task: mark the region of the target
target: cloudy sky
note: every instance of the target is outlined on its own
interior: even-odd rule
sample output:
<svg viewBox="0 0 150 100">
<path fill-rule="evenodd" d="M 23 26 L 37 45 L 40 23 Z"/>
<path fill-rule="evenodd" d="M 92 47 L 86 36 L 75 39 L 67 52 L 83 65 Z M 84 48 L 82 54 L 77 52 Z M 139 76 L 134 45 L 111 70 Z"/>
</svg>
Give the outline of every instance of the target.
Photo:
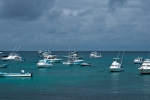
<svg viewBox="0 0 150 100">
<path fill-rule="evenodd" d="M 0 0 L 0 50 L 13 50 L 16 45 L 21 45 L 20 50 L 38 50 L 40 49 L 45 50 L 49 49 L 53 51 L 54 50 L 59 51 L 63 50 L 67 51 L 69 49 L 79 51 L 83 50 L 90 51 L 88 50 L 95 51 L 109 51 L 113 50 L 140 51 L 140 50 L 149 51 L 150 49 L 150 0 Z"/>
</svg>

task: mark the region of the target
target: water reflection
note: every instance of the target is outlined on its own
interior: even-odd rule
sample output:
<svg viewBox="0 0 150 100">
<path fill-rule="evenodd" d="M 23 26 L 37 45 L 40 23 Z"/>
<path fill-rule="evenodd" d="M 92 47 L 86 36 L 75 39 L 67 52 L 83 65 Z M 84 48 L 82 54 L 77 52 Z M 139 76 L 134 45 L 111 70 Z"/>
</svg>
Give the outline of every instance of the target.
<svg viewBox="0 0 150 100">
<path fill-rule="evenodd" d="M 119 86 L 120 74 L 122 73 L 118 72 L 113 72 L 115 73 L 111 73 L 111 93 L 118 93 L 119 91 Z"/>
</svg>

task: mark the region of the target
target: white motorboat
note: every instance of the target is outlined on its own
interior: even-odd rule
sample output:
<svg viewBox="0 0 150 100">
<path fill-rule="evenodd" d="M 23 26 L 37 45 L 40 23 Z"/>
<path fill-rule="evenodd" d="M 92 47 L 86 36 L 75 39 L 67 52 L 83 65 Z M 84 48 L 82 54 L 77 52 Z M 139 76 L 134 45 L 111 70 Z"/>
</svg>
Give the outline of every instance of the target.
<svg viewBox="0 0 150 100">
<path fill-rule="evenodd" d="M 46 57 L 50 55 L 50 52 L 49 51 L 45 51 L 40 54 L 38 55 L 41 57 Z"/>
<path fill-rule="evenodd" d="M 83 57 L 83 56 L 78 54 L 78 52 L 74 52 L 76 51 L 72 52 L 67 56 L 64 57 L 68 57 L 71 58 L 75 57 L 79 59 L 82 59 Z"/>
<path fill-rule="evenodd" d="M 65 65 L 74 65 L 74 62 L 73 61 L 69 61 L 69 60 L 65 62 L 62 63 Z"/>
<path fill-rule="evenodd" d="M 64 65 L 74 65 L 73 59 L 69 57 L 68 57 L 66 62 L 63 62 Z"/>
<path fill-rule="evenodd" d="M 81 60 L 75 57 L 71 58 L 69 56 L 66 62 L 63 62 L 63 64 L 74 65 L 79 65 L 85 60 Z"/>
<path fill-rule="evenodd" d="M 18 50 L 21 46 L 21 44 L 15 52 L 15 50 L 17 46 L 16 46 L 12 52 L 13 53 L 11 53 L 7 56 L 2 56 L 1 60 L 2 59 L 4 61 L 25 61 L 25 59 L 21 59 L 23 58 L 18 54 L 16 54 Z"/>
<path fill-rule="evenodd" d="M 110 69 L 111 72 L 117 72 L 124 71 L 124 67 L 123 69 L 122 64 L 123 55 L 122 54 L 122 59 L 118 58 L 118 57 L 120 53 L 120 51 L 117 57 L 117 58 L 113 58 L 113 61 L 109 69 Z M 124 52 L 123 53 L 124 55 Z"/>
<path fill-rule="evenodd" d="M 75 58 L 73 61 L 74 65 L 79 65 L 85 61 L 80 59 Z"/>
<path fill-rule="evenodd" d="M 136 57 L 138 58 L 134 59 L 134 63 L 137 64 L 142 64 L 144 60 L 143 57 Z"/>
<path fill-rule="evenodd" d="M 91 66 L 91 63 L 87 63 L 83 62 L 82 64 L 81 62 L 81 66 Z"/>
<path fill-rule="evenodd" d="M 59 59 L 51 55 L 50 55 L 46 57 L 45 56 L 45 60 L 48 60 L 52 63 L 60 63 L 62 59 Z"/>
<path fill-rule="evenodd" d="M 1 59 L 4 61 L 25 61 L 25 59 L 21 59 L 23 58 L 18 54 L 14 53 L 11 53 L 7 56 L 3 56 Z"/>
<path fill-rule="evenodd" d="M 24 70 L 21 70 L 21 73 L 10 73 L 0 72 L 0 77 L 32 77 L 33 73 L 27 72 L 26 74 Z"/>
<path fill-rule="evenodd" d="M 10 64 L 2 64 L 1 63 L 0 68 L 5 68 Z"/>
<path fill-rule="evenodd" d="M 56 57 L 58 56 L 53 54 L 49 51 L 46 51 L 38 50 L 38 56 L 40 57 L 44 57 L 44 58 L 49 56 Z"/>
<path fill-rule="evenodd" d="M 38 50 L 37 53 L 39 57 L 44 57 L 42 55 L 43 51 L 42 50 Z"/>
<path fill-rule="evenodd" d="M 102 57 L 100 53 L 98 53 L 95 51 L 94 53 L 93 51 L 90 55 L 91 58 L 101 58 Z"/>
<path fill-rule="evenodd" d="M 137 69 L 140 71 L 140 74 L 150 74 L 150 59 L 145 59 L 141 67 Z"/>
<path fill-rule="evenodd" d="M 54 65 L 52 64 L 51 63 L 49 60 L 43 59 L 45 60 L 39 60 L 39 62 L 37 64 L 38 68 L 45 67 L 52 67 Z"/>
</svg>

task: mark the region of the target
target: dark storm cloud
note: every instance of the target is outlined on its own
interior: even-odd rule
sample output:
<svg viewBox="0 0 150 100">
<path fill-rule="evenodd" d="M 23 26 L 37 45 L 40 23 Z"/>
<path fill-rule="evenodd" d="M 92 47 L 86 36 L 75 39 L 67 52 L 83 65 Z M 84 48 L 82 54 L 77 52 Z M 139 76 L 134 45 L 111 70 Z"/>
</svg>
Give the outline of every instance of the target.
<svg viewBox="0 0 150 100">
<path fill-rule="evenodd" d="M 123 7 L 123 5 L 128 1 L 126 0 L 109 0 L 108 7 L 109 5 L 109 10 L 111 11 L 115 11 L 117 7 Z"/>
<path fill-rule="evenodd" d="M 0 39 L 0 43 L 1 47 L 7 47 L 7 49 L 12 50 L 15 45 L 22 45 L 21 49 L 26 50 L 31 50 L 46 49 L 50 47 L 53 50 L 68 50 L 69 45 L 77 50 L 138 50 L 149 50 L 149 47 L 147 47 L 150 35 L 150 22 L 149 24 L 150 16 L 149 10 L 150 8 L 150 1 L 148 0 L 87 0 L 55 0 L 57 1 L 51 0 L 0 0 L 0 32 L 1 36 Z M 5 43 L 4 45 L 3 40 Z"/>
<path fill-rule="evenodd" d="M 53 6 L 55 2 L 55 0 L 5 0 L 1 1 L 2 5 L 1 4 L 0 16 L 1 18 L 8 19 L 26 20 L 35 20 L 42 16 L 46 11 L 53 7 Z"/>
</svg>

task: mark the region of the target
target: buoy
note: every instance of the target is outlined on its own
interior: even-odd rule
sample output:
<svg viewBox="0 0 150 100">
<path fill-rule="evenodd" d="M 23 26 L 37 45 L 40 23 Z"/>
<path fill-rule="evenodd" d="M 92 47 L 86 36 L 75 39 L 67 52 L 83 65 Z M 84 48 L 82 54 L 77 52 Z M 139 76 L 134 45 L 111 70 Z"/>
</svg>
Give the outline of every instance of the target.
<svg viewBox="0 0 150 100">
<path fill-rule="evenodd" d="M 21 70 L 21 73 L 24 74 L 26 72 L 23 70 Z"/>
</svg>

